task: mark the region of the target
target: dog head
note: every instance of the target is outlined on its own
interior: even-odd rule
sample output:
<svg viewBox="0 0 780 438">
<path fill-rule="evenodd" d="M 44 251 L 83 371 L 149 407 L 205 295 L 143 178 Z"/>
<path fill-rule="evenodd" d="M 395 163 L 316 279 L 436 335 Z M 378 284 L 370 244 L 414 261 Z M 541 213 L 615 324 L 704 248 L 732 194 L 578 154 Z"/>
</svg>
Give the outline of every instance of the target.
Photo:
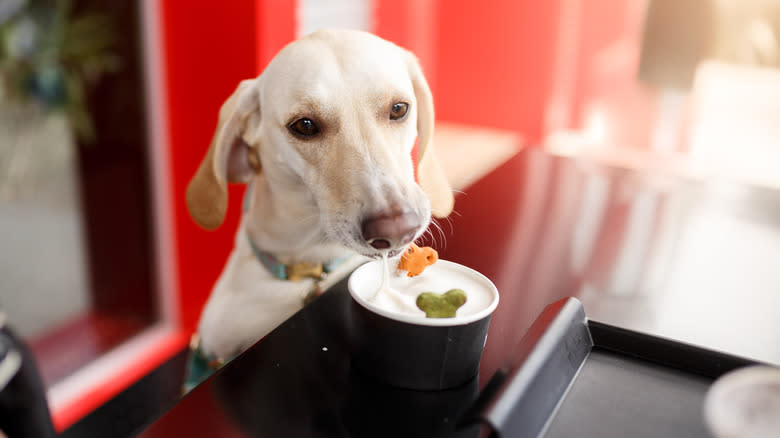
<svg viewBox="0 0 780 438">
<path fill-rule="evenodd" d="M 194 220 L 204 228 L 213 229 L 222 224 L 227 208 L 227 182 L 246 182 L 262 177 L 273 194 L 289 196 L 290 202 L 301 202 L 328 239 L 366 256 L 374 256 L 383 251 L 396 253 L 419 236 L 427 227 L 431 216 L 446 217 L 454 207 L 452 191 L 438 163 L 431 141 L 434 125 L 432 95 L 417 60 L 411 53 L 364 31 L 318 31 L 293 43 L 281 50 L 258 78 L 242 82 L 221 108 L 218 125 L 211 146 L 187 189 L 187 205 Z M 417 183 L 411 153 L 416 140 L 418 144 Z"/>
</svg>

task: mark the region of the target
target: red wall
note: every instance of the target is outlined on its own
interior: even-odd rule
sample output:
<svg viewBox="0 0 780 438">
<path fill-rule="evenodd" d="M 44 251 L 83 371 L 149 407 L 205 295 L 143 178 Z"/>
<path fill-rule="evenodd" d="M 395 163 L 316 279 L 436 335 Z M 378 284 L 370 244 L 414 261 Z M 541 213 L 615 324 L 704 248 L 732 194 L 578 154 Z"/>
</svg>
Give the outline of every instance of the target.
<svg viewBox="0 0 780 438">
<path fill-rule="evenodd" d="M 224 226 L 215 232 L 207 232 L 197 226 L 190 218 L 186 208 L 185 197 L 186 186 L 210 144 L 220 105 L 234 89 L 240 80 L 254 76 L 256 72 L 255 41 L 255 0 L 224 1 L 217 7 L 205 0 L 194 0 L 186 2 L 161 2 L 167 74 L 165 80 L 167 90 L 172 182 L 178 263 L 182 323 L 187 330 L 195 326 L 199 311 L 222 267 L 220 260 L 224 260 L 232 245 L 232 236 L 237 225 L 237 208 L 231 208 Z M 231 199 L 240 196 L 240 187 L 231 190 Z"/>
<path fill-rule="evenodd" d="M 263 71 L 265 67 L 279 50 L 294 39 L 296 34 L 296 8 L 297 0 L 255 0 L 255 11 L 256 23 L 255 28 L 256 58 L 257 74 Z"/>
<path fill-rule="evenodd" d="M 639 55 L 639 42 L 638 38 L 641 21 L 630 15 L 633 8 L 624 0 L 589 0 L 583 2 L 580 11 L 576 69 L 574 78 L 576 86 L 573 91 L 571 112 L 573 128 L 582 128 L 584 105 L 593 98 L 603 97 L 636 84 Z M 604 54 L 608 50 L 618 48 L 621 41 L 626 51 L 620 52 L 621 58 L 611 59 L 610 66 L 598 65 L 605 62 Z M 631 60 L 624 59 L 627 55 Z"/>
<path fill-rule="evenodd" d="M 434 91 L 439 119 L 518 131 L 532 142 L 540 138 L 553 75 L 557 17 L 559 1 L 519 1 L 511 0 L 489 1 L 453 0 L 440 3 L 438 10 L 438 29 L 436 45 L 437 76 Z"/>
<path fill-rule="evenodd" d="M 373 32 L 380 36 L 401 46 L 413 52 L 420 62 L 430 86 L 434 89 L 437 76 L 436 44 L 438 24 L 438 0 L 398 0 L 394 1 L 380 0 L 374 0 Z"/>
<path fill-rule="evenodd" d="M 202 308 L 230 252 L 240 216 L 240 205 L 244 186 L 230 187 L 230 202 L 225 222 L 218 230 L 209 232 L 197 226 L 191 219 L 186 209 L 185 196 L 186 187 L 209 146 L 217 121 L 218 110 L 242 79 L 256 77 L 274 53 L 294 37 L 294 2 L 279 0 L 238 0 L 220 3 L 218 7 L 206 0 L 193 0 L 186 2 L 162 2 L 167 71 L 166 82 L 169 113 L 168 118 L 172 164 L 173 194 L 180 285 L 181 322 L 185 330 L 194 330 Z"/>
<path fill-rule="evenodd" d="M 559 1 L 526 1 L 504 0 L 487 1 L 459 0 L 426 0 L 416 2 L 412 0 L 375 0 L 375 33 L 410 49 L 420 58 L 434 94 L 438 120 L 514 130 L 533 141 L 541 137 L 546 106 L 550 95 L 553 75 Z"/>
</svg>

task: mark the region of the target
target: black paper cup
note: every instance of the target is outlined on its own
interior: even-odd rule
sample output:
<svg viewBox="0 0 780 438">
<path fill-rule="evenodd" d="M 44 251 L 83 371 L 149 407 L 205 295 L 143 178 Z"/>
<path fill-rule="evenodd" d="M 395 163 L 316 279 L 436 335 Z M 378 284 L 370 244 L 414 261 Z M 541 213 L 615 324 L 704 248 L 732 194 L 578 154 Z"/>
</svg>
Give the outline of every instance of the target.
<svg viewBox="0 0 780 438">
<path fill-rule="evenodd" d="M 472 303 L 467 302 L 453 318 L 428 318 L 420 311 L 421 315 L 405 314 L 378 306 L 369 300 L 381 285 L 383 261 L 372 261 L 361 266 L 351 274 L 348 285 L 352 300 L 352 317 L 355 330 L 357 345 L 353 359 L 354 366 L 361 372 L 382 382 L 402 388 L 421 390 L 442 390 L 456 387 L 469 381 L 477 375 L 492 314 L 498 304 L 499 296 L 495 285 L 482 274 L 465 266 L 444 260 L 440 260 L 420 274 L 433 273 L 447 279 L 436 292 L 440 293 L 467 283 L 469 288 L 464 288 Z M 391 271 L 395 270 L 396 261 L 390 261 Z M 474 299 L 479 294 L 484 299 Z M 461 316 L 461 309 L 468 310 Z"/>
</svg>

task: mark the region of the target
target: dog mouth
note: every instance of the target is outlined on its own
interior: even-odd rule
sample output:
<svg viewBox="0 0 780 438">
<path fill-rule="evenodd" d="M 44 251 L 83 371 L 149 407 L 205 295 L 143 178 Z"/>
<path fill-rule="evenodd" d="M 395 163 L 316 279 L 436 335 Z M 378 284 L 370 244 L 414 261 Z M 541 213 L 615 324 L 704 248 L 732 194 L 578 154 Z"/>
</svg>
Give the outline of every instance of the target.
<svg viewBox="0 0 780 438">
<path fill-rule="evenodd" d="M 405 247 L 400 248 L 382 251 L 378 251 L 363 253 L 363 255 L 372 259 L 381 259 L 386 255 L 387 258 L 391 258 L 396 256 L 402 253 L 405 249 Z"/>
</svg>

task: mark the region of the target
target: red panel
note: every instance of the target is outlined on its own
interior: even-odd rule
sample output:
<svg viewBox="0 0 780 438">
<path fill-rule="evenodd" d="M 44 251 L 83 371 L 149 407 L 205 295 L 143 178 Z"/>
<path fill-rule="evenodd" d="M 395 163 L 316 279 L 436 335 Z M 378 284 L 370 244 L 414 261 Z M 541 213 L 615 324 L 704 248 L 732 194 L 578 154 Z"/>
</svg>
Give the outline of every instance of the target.
<svg viewBox="0 0 780 438">
<path fill-rule="evenodd" d="M 403 0 L 398 1 L 375 0 L 374 30 L 377 34 L 411 50 L 420 58 L 434 94 L 438 118 L 447 121 L 513 130 L 521 133 L 533 143 L 541 137 L 546 106 L 550 95 L 554 66 L 559 6 L 561 1 L 527 2 L 504 0 L 476 2 L 469 0 L 427 0 L 423 1 Z"/>
<path fill-rule="evenodd" d="M 94 311 L 75 317 L 41 336 L 28 340 L 31 349 L 35 355 L 40 373 L 45 387 L 51 386 L 125 341 L 138 334 L 150 325 L 150 321 L 132 316 Z"/>
<path fill-rule="evenodd" d="M 186 330 L 195 327 L 201 309 L 230 251 L 240 212 L 239 205 L 242 187 L 230 189 L 231 204 L 225 224 L 217 231 L 207 232 L 197 226 L 189 217 L 185 202 L 185 189 L 208 147 L 216 124 L 219 107 L 235 88 L 240 80 L 256 76 L 255 0 L 223 1 L 217 8 L 208 0 L 194 0 L 187 2 L 161 2 L 167 75 L 165 79 L 169 110 L 168 119 L 172 165 L 171 169 L 177 244 L 179 257 L 178 264 L 181 295 L 180 299 L 182 323 Z"/>
<path fill-rule="evenodd" d="M 635 43 L 641 22 L 637 15 L 642 11 L 621 0 L 559 0 L 543 2 L 522 2 L 511 0 L 476 2 L 469 0 L 423 0 L 375 0 L 374 30 L 377 34 L 412 50 L 421 60 L 434 93 L 438 118 L 447 121 L 513 130 L 521 133 L 533 144 L 544 136 L 544 122 L 558 65 L 556 58 L 561 35 L 574 42 L 573 71 L 561 73 L 573 75 L 573 86 L 567 100 L 570 104 L 569 119 L 578 125 L 583 102 L 596 93 L 635 81 L 635 63 L 615 66 L 608 72 L 599 71 L 595 63 L 598 55 L 621 39 L 629 44 Z M 577 7 L 576 11 L 563 11 L 563 7 Z M 571 22 L 561 23 L 564 12 Z"/>
<path fill-rule="evenodd" d="M 580 129 L 585 125 L 588 107 L 595 104 L 609 125 L 609 129 L 604 140 L 614 146 L 625 147 L 648 147 L 657 112 L 655 90 L 648 84 L 638 81 L 642 30 L 645 12 L 644 8 L 638 7 L 636 3 L 619 0 L 595 0 L 582 3 L 579 19 L 578 49 L 575 76 L 575 89 L 571 98 L 570 118 L 571 122 L 569 128 Z"/>
<path fill-rule="evenodd" d="M 579 25 L 576 77 L 577 86 L 574 91 L 572 112 L 574 128 L 581 128 L 584 105 L 592 98 L 599 96 L 603 97 L 616 89 L 621 91 L 636 85 L 639 54 L 639 44 L 638 37 L 641 20 L 629 19 L 633 8 L 624 0 L 590 0 L 581 2 Z M 606 49 L 618 47 L 617 43 L 627 44 L 626 50 L 634 50 L 632 62 L 620 62 L 624 59 L 614 59 L 608 67 L 598 64 L 604 64 L 604 60 L 599 61 L 599 55 L 603 55 Z"/>
<path fill-rule="evenodd" d="M 296 37 L 296 1 L 282 0 L 256 0 L 256 23 L 257 71 L 261 72 L 276 53 Z"/>
<path fill-rule="evenodd" d="M 395 43 L 411 51 L 416 55 L 420 62 L 430 86 L 434 89 L 437 75 L 436 56 L 437 9 L 438 5 L 437 0 L 374 0 L 373 32 L 379 36 Z"/>
<path fill-rule="evenodd" d="M 62 431 L 113 397 L 169 359 L 187 345 L 189 337 L 183 333 L 174 333 L 147 351 L 143 358 L 125 369 L 103 385 L 90 390 L 64 408 L 52 413 L 52 419 L 56 430 Z"/>
<path fill-rule="evenodd" d="M 439 3 L 436 54 L 437 81 L 434 91 L 439 119 L 519 131 L 532 143 L 541 138 L 546 105 L 549 98 L 554 67 L 559 1 L 526 1 L 504 0 L 490 1 L 453 0 Z"/>
</svg>

